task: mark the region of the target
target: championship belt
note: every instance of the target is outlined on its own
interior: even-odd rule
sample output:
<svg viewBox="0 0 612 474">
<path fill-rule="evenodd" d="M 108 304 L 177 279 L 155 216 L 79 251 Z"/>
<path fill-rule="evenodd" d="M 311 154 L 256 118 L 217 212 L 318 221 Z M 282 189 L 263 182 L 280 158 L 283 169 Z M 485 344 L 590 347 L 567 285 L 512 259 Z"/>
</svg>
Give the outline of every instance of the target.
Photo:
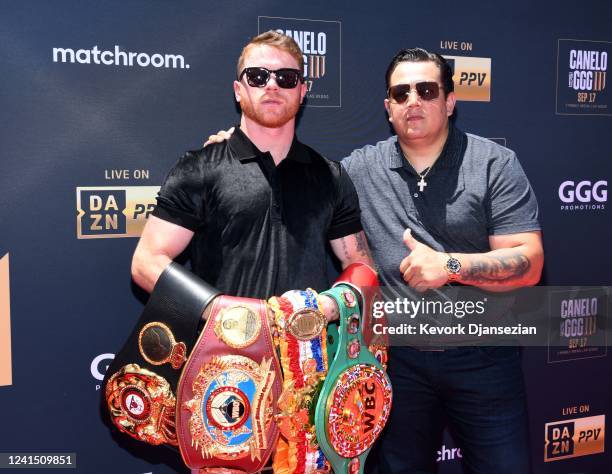
<svg viewBox="0 0 612 474">
<path fill-rule="evenodd" d="M 138 322 L 130 336 L 109 367 L 103 385 L 106 405 L 112 422 L 121 431 L 139 440 L 154 445 L 165 444 L 177 446 L 175 423 L 175 392 L 181 370 L 196 340 L 199 326 L 204 309 L 219 292 L 195 275 L 174 262 L 167 266 L 159 278 Z"/>
<path fill-rule="evenodd" d="M 388 336 L 374 333 L 373 328 L 374 321 L 373 314 L 373 306 L 375 302 L 381 299 L 379 284 L 376 271 L 368 265 L 363 263 L 353 263 L 344 270 L 334 283 L 333 287 L 340 285 L 348 286 L 357 294 L 362 320 L 361 324 L 362 328 L 361 331 L 365 341 L 370 351 L 379 361 L 386 370 L 388 359 Z M 384 315 L 377 318 L 377 322 L 385 326 Z"/>
<path fill-rule="evenodd" d="M 269 326 L 266 302 L 256 299 L 221 296 L 214 301 L 208 320 L 184 369 L 178 386 L 176 412 L 178 444 L 184 461 L 190 468 L 227 468 L 250 472 L 255 472 L 263 468 L 274 450 L 278 434 L 278 428 L 274 419 L 274 410 L 282 389 L 282 378 Z"/>
<path fill-rule="evenodd" d="M 337 302 L 340 312 L 340 323 L 338 349 L 330 367 L 317 402 L 315 418 L 316 436 L 320 447 L 336 474 L 363 472 L 365 460 L 370 449 L 386 424 L 390 412 L 392 400 L 392 390 L 390 381 L 381 364 L 369 351 L 364 341 L 361 329 L 361 320 L 356 295 L 349 286 L 339 285 L 321 294 L 332 297 Z"/>
<path fill-rule="evenodd" d="M 269 303 L 274 312 L 276 321 L 276 340 L 279 350 L 284 378 L 282 394 L 278 401 L 278 414 L 276 418 L 281 432 L 274 458 L 273 467 L 275 474 L 309 474 L 317 472 L 327 472 L 331 469 L 317 443 L 314 422 L 314 409 L 328 369 L 328 354 L 326 336 L 326 316 L 320 312 L 316 292 L 311 289 L 303 291 L 294 290 L 286 292 L 282 296 L 270 298 Z"/>
</svg>

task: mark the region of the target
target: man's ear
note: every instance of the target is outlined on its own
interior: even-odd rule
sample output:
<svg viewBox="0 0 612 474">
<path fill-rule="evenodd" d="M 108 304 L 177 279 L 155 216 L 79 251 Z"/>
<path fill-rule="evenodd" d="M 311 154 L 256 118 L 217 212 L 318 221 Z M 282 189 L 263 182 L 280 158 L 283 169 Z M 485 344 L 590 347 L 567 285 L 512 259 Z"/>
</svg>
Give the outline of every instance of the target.
<svg viewBox="0 0 612 474">
<path fill-rule="evenodd" d="M 446 102 L 447 116 L 450 117 L 453 113 L 455 108 L 456 102 L 456 96 L 454 92 L 449 92 L 446 97 Z"/>
<path fill-rule="evenodd" d="M 305 96 L 307 92 L 307 86 L 306 82 L 305 82 L 301 84 L 300 99 L 300 104 L 302 104 Z"/>
<path fill-rule="evenodd" d="M 234 81 L 233 83 L 233 87 L 234 91 L 235 99 L 237 102 L 240 102 L 241 96 L 241 83 L 238 81 Z"/>
<path fill-rule="evenodd" d="M 392 122 L 392 117 L 390 109 L 391 106 L 389 101 L 388 99 L 384 99 L 384 106 L 387 112 L 389 122 Z"/>
</svg>

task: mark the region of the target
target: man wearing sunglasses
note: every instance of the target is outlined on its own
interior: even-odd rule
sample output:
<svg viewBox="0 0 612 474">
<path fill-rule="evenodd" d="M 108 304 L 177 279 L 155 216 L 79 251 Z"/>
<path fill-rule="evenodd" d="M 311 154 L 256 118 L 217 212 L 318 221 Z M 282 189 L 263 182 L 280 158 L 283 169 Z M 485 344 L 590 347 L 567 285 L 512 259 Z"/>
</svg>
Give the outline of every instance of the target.
<svg viewBox="0 0 612 474">
<path fill-rule="evenodd" d="M 536 198 L 514 152 L 490 141 L 458 130 L 449 119 L 453 115 L 456 101 L 450 65 L 439 55 L 417 48 L 400 51 L 391 61 L 386 74 L 387 95 L 384 104 L 396 135 L 375 145 L 356 150 L 342 162 L 358 190 L 364 228 L 383 284 L 403 296 L 406 292 L 436 289 L 453 282 L 497 292 L 537 284 L 544 263 Z M 435 348 L 391 347 L 389 369 L 394 391 L 394 407 L 379 447 L 378 472 L 436 473 L 436 451 L 441 447 L 444 424 L 448 423 L 462 454 L 465 473 L 527 474 L 529 470 L 528 428 L 520 355 L 517 347 L 439 347 Z"/>
<path fill-rule="evenodd" d="M 329 288 L 326 247 L 329 243 L 344 267 L 357 262 L 372 264 L 361 225 L 357 194 L 350 179 L 339 163 L 325 159 L 312 149 L 298 141 L 295 135 L 295 118 L 306 91 L 302 70 L 304 62 L 300 48 L 290 37 L 271 31 L 253 38 L 244 48 L 238 61 L 236 79 L 233 83 L 234 95 L 242 110 L 240 126 L 228 141 L 185 154 L 168 174 L 157 198 L 157 206 L 144 229 L 133 258 L 132 271 L 134 281 L 150 293 L 163 270 L 190 244 L 193 272 L 221 292 L 229 295 L 262 298 L 279 295 L 291 289 L 311 287 L 319 291 Z M 322 309 L 329 320 L 337 318 L 338 307 L 331 298 L 321 297 Z"/>
<path fill-rule="evenodd" d="M 382 285 L 400 298 L 412 290 L 422 292 L 455 282 L 497 292 L 533 285 L 539 281 L 543 262 L 543 253 L 536 198 L 514 152 L 486 139 L 460 131 L 450 121 L 456 102 L 451 68 L 444 58 L 420 48 L 401 50 L 392 60 L 386 72 L 387 95 L 384 104 L 396 135 L 374 145 L 355 150 L 341 162 L 352 178 L 359 195 L 363 224 Z M 391 347 L 389 371 L 394 391 L 394 402 L 389 421 L 378 447 L 378 457 L 370 456 L 374 470 L 381 473 L 425 474 L 437 472 L 436 451 L 442 446 L 444 425 L 448 423 L 461 449 L 465 471 L 469 473 L 526 474 L 530 472 L 526 406 L 519 349 L 515 347 L 439 347 L 434 350 L 408 347 Z M 226 131 L 208 138 L 213 143 L 231 137 Z"/>
</svg>

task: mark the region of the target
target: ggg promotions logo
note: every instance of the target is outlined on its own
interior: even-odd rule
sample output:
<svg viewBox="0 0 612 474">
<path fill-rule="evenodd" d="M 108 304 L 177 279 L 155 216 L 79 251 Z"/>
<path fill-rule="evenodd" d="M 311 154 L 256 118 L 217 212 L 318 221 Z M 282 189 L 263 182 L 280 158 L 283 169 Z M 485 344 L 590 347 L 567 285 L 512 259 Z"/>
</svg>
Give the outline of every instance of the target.
<svg viewBox="0 0 612 474">
<path fill-rule="evenodd" d="M 607 355 L 606 335 L 608 310 L 607 306 L 608 298 L 606 288 L 594 288 L 590 287 L 572 290 L 554 291 L 550 293 L 550 307 L 548 361 L 549 363 L 588 358 L 601 357 Z"/>
<path fill-rule="evenodd" d="M 560 184 L 558 192 L 559 199 L 561 200 L 561 211 L 605 210 L 605 204 L 607 201 L 607 180 L 596 180 L 598 181 L 585 180 L 577 182 L 571 180 L 567 180 Z"/>
<path fill-rule="evenodd" d="M 97 238 L 139 237 L 148 217 L 154 209 L 156 204 L 155 197 L 160 188 L 159 186 L 124 186 L 120 187 L 77 187 L 76 191 L 77 199 L 77 235 L 78 239 Z"/>
<path fill-rule="evenodd" d="M 612 43 L 603 41 L 559 39 L 558 44 L 557 71 L 557 90 L 556 111 L 557 115 L 612 115 L 612 111 L 609 106 L 611 98 L 607 82 L 608 59 Z"/>
<path fill-rule="evenodd" d="M 12 369 L 11 346 L 10 306 L 9 262 L 9 255 L 8 253 L 0 259 L 0 386 L 12 385 Z"/>
<path fill-rule="evenodd" d="M 324 107 L 341 107 L 341 21 L 331 21 L 258 16 L 258 33 L 274 30 L 292 37 L 300 47 L 304 56 L 304 74 L 307 90 L 305 106 Z"/>
<path fill-rule="evenodd" d="M 595 454 L 604 452 L 605 426 L 605 415 L 587 417 L 548 423 L 545 426 L 545 440 L 544 461 L 549 462 L 564 459 Z"/>
<path fill-rule="evenodd" d="M 458 56 L 450 56 L 444 55 L 444 57 L 450 64 L 453 70 L 453 77 L 455 92 L 458 101 L 477 101 L 490 102 L 491 80 L 491 58 L 470 57 Z"/>
</svg>

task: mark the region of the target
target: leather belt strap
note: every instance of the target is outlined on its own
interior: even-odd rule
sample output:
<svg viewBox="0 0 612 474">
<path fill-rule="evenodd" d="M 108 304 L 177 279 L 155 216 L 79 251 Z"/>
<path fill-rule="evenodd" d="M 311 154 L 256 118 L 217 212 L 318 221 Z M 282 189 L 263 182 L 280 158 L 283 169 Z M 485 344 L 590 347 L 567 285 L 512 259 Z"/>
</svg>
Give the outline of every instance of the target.
<svg viewBox="0 0 612 474">
<path fill-rule="evenodd" d="M 219 292 L 195 275 L 173 261 L 166 268 L 159 278 L 142 313 L 131 334 L 108 368 L 103 385 L 106 402 L 112 421 L 120 430 L 137 439 L 152 444 L 177 444 L 174 426 L 174 397 L 181 370 L 195 343 L 203 311 Z"/>
<path fill-rule="evenodd" d="M 333 287 L 340 285 L 348 286 L 353 290 L 358 298 L 359 306 L 362 319 L 362 334 L 370 350 L 386 370 L 388 358 L 388 336 L 374 333 L 373 328 L 374 323 L 379 323 L 386 328 L 385 316 L 380 316 L 376 319 L 373 318 L 373 309 L 375 302 L 381 299 L 378 277 L 376 271 L 368 265 L 363 263 L 353 263 L 344 270 L 334 283 Z"/>
<path fill-rule="evenodd" d="M 386 424 L 390 411 L 392 399 L 391 384 L 381 364 L 370 352 L 364 341 L 361 328 L 362 322 L 356 296 L 351 287 L 343 285 L 339 285 L 321 294 L 332 297 L 337 303 L 340 311 L 339 343 L 337 352 L 331 363 L 317 402 L 315 418 L 316 434 L 319 445 L 336 474 L 351 472 L 363 472 L 366 457 L 374 442 Z"/>
<path fill-rule="evenodd" d="M 282 389 L 282 377 L 269 327 L 266 302 L 256 299 L 221 296 L 213 303 L 208 320 L 184 369 L 179 383 L 177 395 L 177 431 L 179 446 L 184 462 L 192 469 L 212 467 L 234 469 L 254 473 L 264 467 L 274 449 L 278 435 L 278 428 L 274 419 L 274 410 Z"/>
</svg>

